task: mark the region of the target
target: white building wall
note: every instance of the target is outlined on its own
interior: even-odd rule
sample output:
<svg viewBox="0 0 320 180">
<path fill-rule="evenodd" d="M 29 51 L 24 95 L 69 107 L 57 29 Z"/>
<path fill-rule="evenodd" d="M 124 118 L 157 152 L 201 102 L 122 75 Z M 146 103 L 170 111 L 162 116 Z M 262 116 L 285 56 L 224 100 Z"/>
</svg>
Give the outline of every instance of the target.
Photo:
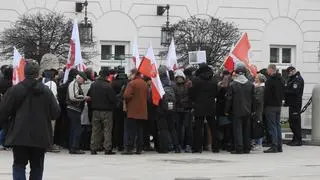
<svg viewBox="0 0 320 180">
<path fill-rule="evenodd" d="M 157 5 L 161 5 L 170 4 L 170 22 L 174 23 L 182 19 L 192 16 L 206 17 L 211 16 L 234 22 L 241 30 L 247 32 L 252 45 L 252 61 L 260 68 L 266 67 L 269 63 L 270 55 L 270 45 L 289 45 L 297 47 L 294 54 L 295 60 L 293 63 L 301 72 L 305 80 L 305 98 L 310 96 L 314 85 L 320 83 L 319 43 L 320 39 L 320 1 L 316 0 L 169 0 L 89 0 L 89 18 L 92 20 L 94 29 L 94 37 L 100 52 L 100 41 L 125 41 L 130 42 L 137 36 L 140 54 L 144 54 L 149 44 L 152 43 L 156 55 L 157 53 L 165 48 L 160 45 L 160 27 L 166 22 L 166 16 L 156 16 L 156 9 Z M 10 26 L 19 16 L 25 13 L 32 13 L 40 11 L 54 11 L 61 12 L 72 18 L 75 16 L 75 0 L 7 0 L 1 3 L 0 12 L 0 31 L 5 28 Z M 102 65 L 111 64 L 107 62 L 101 62 L 100 56 L 94 57 L 94 66 L 97 70 Z M 78 14 L 78 19 L 82 19 L 84 14 Z M 129 54 L 131 49 L 127 49 Z M 158 56 L 158 61 L 162 58 Z"/>
</svg>

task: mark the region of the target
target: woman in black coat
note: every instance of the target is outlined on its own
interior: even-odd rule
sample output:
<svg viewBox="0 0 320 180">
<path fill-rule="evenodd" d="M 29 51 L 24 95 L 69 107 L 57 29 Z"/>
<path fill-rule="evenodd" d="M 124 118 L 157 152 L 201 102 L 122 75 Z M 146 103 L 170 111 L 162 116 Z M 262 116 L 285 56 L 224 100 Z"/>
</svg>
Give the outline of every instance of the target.
<svg viewBox="0 0 320 180">
<path fill-rule="evenodd" d="M 195 128 L 194 139 L 193 152 L 202 153 L 203 138 L 204 120 L 206 119 L 211 129 L 212 139 L 212 152 L 219 152 L 218 138 L 217 127 L 218 125 L 215 119 L 216 111 L 216 99 L 218 91 L 217 84 L 216 82 L 212 80 L 213 76 L 213 70 L 205 64 L 200 66 L 196 73 L 196 77 L 193 81 L 189 93 L 190 100 L 192 101 L 194 109 L 195 123 Z"/>
</svg>

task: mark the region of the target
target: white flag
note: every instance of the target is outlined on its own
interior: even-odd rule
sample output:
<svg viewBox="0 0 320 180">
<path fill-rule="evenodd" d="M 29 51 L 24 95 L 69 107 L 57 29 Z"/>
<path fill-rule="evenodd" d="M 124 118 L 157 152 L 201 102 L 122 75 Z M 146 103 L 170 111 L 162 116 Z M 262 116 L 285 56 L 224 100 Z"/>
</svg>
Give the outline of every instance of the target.
<svg viewBox="0 0 320 180">
<path fill-rule="evenodd" d="M 178 65 L 177 61 L 176 50 L 174 42 L 174 39 L 172 38 L 171 44 L 170 44 L 166 60 L 166 65 L 169 70 L 171 70 L 176 71 L 174 70 L 178 69 Z"/>
<path fill-rule="evenodd" d="M 138 70 L 141 61 L 140 58 L 137 42 L 137 39 L 136 39 L 132 42 L 131 47 L 132 53 L 132 57 L 129 59 L 128 60 L 126 67 L 126 74 L 130 75 L 131 71 L 131 70 L 137 68 Z"/>
</svg>

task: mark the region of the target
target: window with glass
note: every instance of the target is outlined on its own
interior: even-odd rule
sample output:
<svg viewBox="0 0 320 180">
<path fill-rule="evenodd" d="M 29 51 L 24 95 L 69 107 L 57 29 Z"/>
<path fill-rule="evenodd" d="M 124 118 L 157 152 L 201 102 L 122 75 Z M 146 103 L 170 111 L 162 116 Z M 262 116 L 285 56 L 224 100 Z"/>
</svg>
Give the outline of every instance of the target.
<svg viewBox="0 0 320 180">
<path fill-rule="evenodd" d="M 117 60 L 125 60 L 125 46 L 123 45 L 115 45 L 115 55 L 114 59 Z"/>
<path fill-rule="evenodd" d="M 111 60 L 112 56 L 112 46 L 110 45 L 102 45 L 101 48 L 101 59 L 104 60 Z"/>
<path fill-rule="evenodd" d="M 290 64 L 294 63 L 294 59 L 295 55 L 294 54 L 295 50 L 295 46 L 280 46 L 276 45 L 278 46 L 271 46 L 270 49 L 270 63 L 283 64 Z"/>
</svg>

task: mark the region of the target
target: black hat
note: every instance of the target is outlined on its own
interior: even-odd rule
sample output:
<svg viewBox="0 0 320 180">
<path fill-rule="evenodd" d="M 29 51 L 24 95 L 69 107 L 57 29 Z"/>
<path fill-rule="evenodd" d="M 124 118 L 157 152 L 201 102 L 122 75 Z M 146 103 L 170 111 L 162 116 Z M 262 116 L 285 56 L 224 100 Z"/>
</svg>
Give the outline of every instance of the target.
<svg viewBox="0 0 320 180">
<path fill-rule="evenodd" d="M 24 74 L 26 79 L 34 79 L 38 77 L 39 75 L 40 68 L 39 64 L 36 61 L 30 60 L 26 62 L 24 69 Z"/>
<path fill-rule="evenodd" d="M 84 79 L 84 80 L 88 80 L 88 78 L 85 72 L 83 72 L 79 71 L 78 74 L 78 75 Z"/>
<path fill-rule="evenodd" d="M 286 69 L 287 72 L 291 72 L 291 71 L 295 70 L 295 67 L 291 66 Z"/>
</svg>

